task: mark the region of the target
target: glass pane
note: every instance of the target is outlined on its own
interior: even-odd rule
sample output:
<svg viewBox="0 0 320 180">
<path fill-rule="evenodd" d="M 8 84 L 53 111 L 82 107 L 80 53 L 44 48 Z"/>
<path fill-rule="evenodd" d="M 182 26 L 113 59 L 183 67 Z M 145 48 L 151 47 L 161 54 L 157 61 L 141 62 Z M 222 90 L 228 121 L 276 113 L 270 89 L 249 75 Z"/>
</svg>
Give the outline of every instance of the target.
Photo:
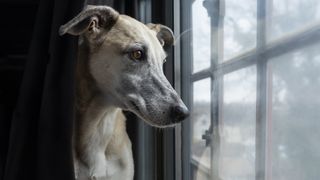
<svg viewBox="0 0 320 180">
<path fill-rule="evenodd" d="M 224 88 L 222 115 L 220 122 L 220 130 L 221 142 L 219 169 L 221 179 L 226 180 L 255 180 L 255 150 L 256 104 L 256 66 L 251 67 L 234 72 L 225 76 L 223 82 Z"/>
<path fill-rule="evenodd" d="M 226 12 L 224 20 L 224 53 L 223 51 L 224 60 L 228 60 L 231 58 L 243 53 L 248 50 L 252 49 L 256 46 L 257 18 L 257 5 L 256 0 L 246 0 L 245 3 L 240 3 L 239 0 L 226 0 L 225 2 Z"/>
<path fill-rule="evenodd" d="M 211 95 L 210 90 L 211 82 L 210 78 L 198 81 L 193 84 L 193 106 L 191 116 L 192 126 L 191 124 L 192 132 L 192 160 L 197 164 L 203 166 L 208 169 L 210 168 L 210 150 L 206 147 L 206 143 L 204 139 L 202 139 L 202 135 L 206 133 L 204 132 L 209 129 L 210 125 L 210 105 Z"/>
<path fill-rule="evenodd" d="M 192 33 L 193 45 L 192 43 L 193 51 L 193 72 L 197 72 L 199 71 L 210 67 L 210 31 L 211 31 L 210 24 L 210 19 L 208 16 L 207 10 L 204 8 L 203 4 L 203 0 L 195 0 L 192 6 Z"/>
<path fill-rule="evenodd" d="M 268 152 L 271 156 L 268 160 L 268 176 L 272 176 L 272 179 L 309 180 L 319 179 L 320 175 L 320 142 L 320 94 L 320 44 L 318 44 L 272 59 L 269 64 L 270 72 L 270 85 L 272 88 L 270 94 L 272 105 L 268 115 L 269 116 L 268 129 L 269 137 Z"/>
<path fill-rule="evenodd" d="M 320 17 L 320 0 L 275 0 L 271 1 L 271 8 L 267 11 L 270 15 L 270 25 L 269 33 L 270 41 L 286 35 L 293 32 L 301 30 L 303 28 L 307 28 L 307 26 L 317 23 L 319 23 Z"/>
</svg>

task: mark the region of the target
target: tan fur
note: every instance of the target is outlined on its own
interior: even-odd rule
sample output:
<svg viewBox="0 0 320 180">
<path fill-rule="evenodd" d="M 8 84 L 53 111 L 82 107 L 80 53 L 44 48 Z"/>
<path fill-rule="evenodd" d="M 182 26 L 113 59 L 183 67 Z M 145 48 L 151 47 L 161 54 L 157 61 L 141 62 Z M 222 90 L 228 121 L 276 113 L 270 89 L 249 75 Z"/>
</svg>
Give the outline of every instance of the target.
<svg viewBox="0 0 320 180">
<path fill-rule="evenodd" d="M 106 113 L 106 103 L 101 98 L 101 93 L 96 86 L 94 82 L 95 82 L 90 73 L 88 64 L 89 52 L 89 47 L 84 43 L 79 46 L 79 57 L 76 72 L 76 114 L 75 129 L 73 137 L 74 137 L 74 154 L 76 174 L 77 179 L 81 180 L 84 179 L 88 179 L 89 175 L 92 179 L 115 180 L 119 179 L 128 180 L 133 179 L 133 161 L 131 149 L 131 143 L 126 132 L 125 122 L 125 118 L 122 112 L 119 108 L 115 108 L 112 110 L 115 114 L 113 119 L 107 119 L 108 113 Z M 91 160 L 88 156 L 91 152 L 84 151 L 91 145 L 95 148 L 98 146 L 102 146 L 101 150 L 103 151 L 108 164 L 106 168 L 107 170 L 105 174 L 95 174 L 96 169 L 90 169 L 91 164 L 86 164 L 91 161 L 92 165 L 96 163 L 95 160 Z M 103 127 L 105 123 L 108 123 L 110 130 L 105 131 Z M 96 143 L 100 145 L 93 145 L 92 141 L 98 141 L 102 141 Z"/>
<path fill-rule="evenodd" d="M 188 114 L 188 110 L 182 101 L 163 74 L 162 67 L 166 57 L 163 47 L 173 45 L 173 35 L 170 29 L 162 25 L 149 24 L 149 27 L 126 15 L 120 15 L 110 7 L 104 6 L 88 6 L 85 10 L 60 28 L 60 34 L 80 35 L 80 41 L 78 59 L 76 70 L 76 116 L 73 134 L 73 150 L 76 180 L 133 180 L 134 166 L 131 147 L 131 143 L 126 131 L 125 120 L 122 110 L 129 110 L 151 125 L 162 128 L 170 126 L 183 120 Z M 130 57 L 130 53 L 137 50 L 144 53 L 144 58 L 139 60 Z"/>
</svg>

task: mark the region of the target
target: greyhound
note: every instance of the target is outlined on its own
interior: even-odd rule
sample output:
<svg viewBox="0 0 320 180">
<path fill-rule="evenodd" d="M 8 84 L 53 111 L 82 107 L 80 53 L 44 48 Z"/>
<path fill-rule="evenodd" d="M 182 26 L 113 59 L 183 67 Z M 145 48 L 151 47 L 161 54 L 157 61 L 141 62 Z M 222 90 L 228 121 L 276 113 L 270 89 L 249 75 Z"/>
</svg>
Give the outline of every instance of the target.
<svg viewBox="0 0 320 180">
<path fill-rule="evenodd" d="M 126 131 L 125 120 L 122 110 L 131 111 L 150 125 L 160 128 L 169 127 L 185 119 L 189 113 L 187 108 L 163 74 L 163 64 L 166 58 L 166 54 L 164 49 L 173 45 L 174 39 L 173 33 L 168 27 L 158 24 L 150 24 L 146 25 L 128 16 L 120 14 L 109 6 L 93 6 L 89 5 L 73 19 L 60 27 L 59 35 L 70 34 L 80 36 L 79 43 L 78 58 L 75 77 L 76 79 L 75 122 L 73 134 L 73 147 L 75 174 L 76 179 L 132 180 L 134 175 L 134 169 L 131 144 Z"/>
</svg>

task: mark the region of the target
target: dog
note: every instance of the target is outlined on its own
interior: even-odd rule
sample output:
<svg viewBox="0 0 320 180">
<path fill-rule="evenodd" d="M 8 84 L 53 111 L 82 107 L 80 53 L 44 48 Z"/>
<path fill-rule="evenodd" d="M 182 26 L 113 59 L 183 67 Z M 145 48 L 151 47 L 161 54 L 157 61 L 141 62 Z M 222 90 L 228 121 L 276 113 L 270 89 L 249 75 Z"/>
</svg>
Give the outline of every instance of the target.
<svg viewBox="0 0 320 180">
<path fill-rule="evenodd" d="M 169 127 L 184 120 L 189 114 L 187 107 L 165 77 L 163 71 L 163 64 L 166 58 L 165 49 L 173 45 L 174 41 L 174 35 L 168 27 L 160 24 L 144 24 L 128 16 L 120 14 L 109 6 L 88 6 L 70 21 L 60 27 L 59 31 L 60 35 L 68 34 L 80 37 L 79 42 L 78 59 L 76 69 L 76 83 L 75 118 L 73 136 L 73 147 L 75 174 L 76 179 L 132 180 L 134 175 L 134 170 L 131 143 L 127 134 L 125 124 L 125 117 L 121 110 L 131 111 L 150 125 L 160 128 Z"/>
</svg>

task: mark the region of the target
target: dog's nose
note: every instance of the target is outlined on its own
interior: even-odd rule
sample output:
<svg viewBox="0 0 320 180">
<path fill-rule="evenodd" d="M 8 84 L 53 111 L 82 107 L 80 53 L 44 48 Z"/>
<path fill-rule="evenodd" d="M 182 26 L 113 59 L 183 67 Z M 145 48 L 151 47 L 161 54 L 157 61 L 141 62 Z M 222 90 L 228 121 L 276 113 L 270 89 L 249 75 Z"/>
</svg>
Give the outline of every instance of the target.
<svg viewBox="0 0 320 180">
<path fill-rule="evenodd" d="M 182 121 L 188 117 L 189 115 L 190 114 L 188 109 L 186 108 L 188 107 L 183 106 L 179 106 L 180 105 L 176 106 L 173 106 L 171 110 L 171 116 L 173 119 L 174 123 L 177 123 Z"/>
</svg>

